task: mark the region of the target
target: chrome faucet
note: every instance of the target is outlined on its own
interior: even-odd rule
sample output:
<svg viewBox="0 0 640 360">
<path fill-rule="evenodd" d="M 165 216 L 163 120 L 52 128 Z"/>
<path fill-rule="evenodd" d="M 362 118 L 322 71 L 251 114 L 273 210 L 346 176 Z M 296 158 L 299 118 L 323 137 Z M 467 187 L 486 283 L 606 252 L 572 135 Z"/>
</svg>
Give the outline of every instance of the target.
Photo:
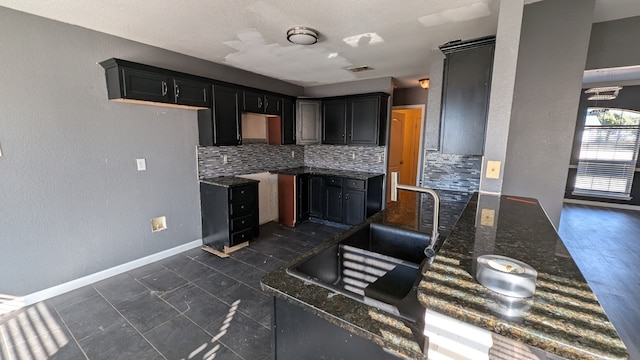
<svg viewBox="0 0 640 360">
<path fill-rule="evenodd" d="M 428 188 L 409 185 L 398 184 L 398 172 L 391 172 L 391 201 L 397 201 L 398 195 L 397 196 L 398 190 L 405 190 L 423 193 L 426 193 L 432 196 L 434 201 L 433 220 L 433 228 L 430 243 L 424 250 L 425 255 L 429 258 L 435 256 L 435 250 L 434 248 L 439 235 L 439 220 L 440 198 L 435 190 Z"/>
</svg>

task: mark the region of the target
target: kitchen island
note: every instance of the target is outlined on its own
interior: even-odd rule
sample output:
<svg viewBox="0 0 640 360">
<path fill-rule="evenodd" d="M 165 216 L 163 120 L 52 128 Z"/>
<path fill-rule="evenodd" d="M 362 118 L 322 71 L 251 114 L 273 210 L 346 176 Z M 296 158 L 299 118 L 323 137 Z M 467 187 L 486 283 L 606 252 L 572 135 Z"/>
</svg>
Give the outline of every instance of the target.
<svg viewBox="0 0 640 360">
<path fill-rule="evenodd" d="M 448 234 L 430 268 L 419 283 L 417 296 L 427 312 L 426 329 L 428 334 L 438 333 L 431 326 L 442 318 L 453 319 L 489 335 L 488 356 L 492 358 L 526 359 L 563 358 L 604 358 L 627 359 L 626 349 L 585 280 L 561 242 L 537 200 L 506 196 L 472 196 L 465 208 L 468 198 L 461 194 L 442 192 L 442 224 L 455 224 L 452 229 L 441 229 L 441 233 Z M 415 325 L 382 310 L 314 285 L 287 274 L 284 267 L 265 276 L 262 280 L 263 289 L 280 302 L 291 304 L 324 321 L 369 341 L 389 353 L 411 359 L 424 359 L 427 343 L 411 328 Z M 505 255 L 525 262 L 538 270 L 537 292 L 533 297 L 514 303 L 479 284 L 474 278 L 474 258 L 484 254 Z M 427 200 L 411 193 L 368 220 L 430 233 Z M 357 226 L 302 256 L 308 259 L 357 230 Z M 430 351 L 437 352 L 433 337 Z M 458 219 L 454 209 L 464 209 Z M 274 338 L 278 336 L 275 328 Z M 442 333 L 438 337 L 448 336 Z"/>
</svg>

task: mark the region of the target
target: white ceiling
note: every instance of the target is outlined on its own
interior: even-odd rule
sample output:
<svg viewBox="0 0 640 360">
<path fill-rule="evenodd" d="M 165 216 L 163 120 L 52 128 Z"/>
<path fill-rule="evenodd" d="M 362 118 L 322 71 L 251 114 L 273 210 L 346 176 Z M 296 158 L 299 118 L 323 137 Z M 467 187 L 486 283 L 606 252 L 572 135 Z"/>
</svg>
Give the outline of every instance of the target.
<svg viewBox="0 0 640 360">
<path fill-rule="evenodd" d="M 227 65 L 306 86 L 388 76 L 396 77 L 403 86 L 415 86 L 417 79 L 428 76 L 430 50 L 448 41 L 496 34 L 499 0 L 329 0 L 315 1 L 293 0 L 184 0 L 176 1 L 136 0 L 0 0 L 0 5 L 33 14 Z M 640 15 L 640 0 L 596 0 L 595 22 Z M 307 26 L 320 31 L 320 42 L 310 46 L 293 45 L 286 40 L 286 30 L 295 26 Z M 354 74 L 345 68 L 367 65 L 376 70 Z M 361 35 L 360 41 L 350 44 L 344 39 Z"/>
</svg>

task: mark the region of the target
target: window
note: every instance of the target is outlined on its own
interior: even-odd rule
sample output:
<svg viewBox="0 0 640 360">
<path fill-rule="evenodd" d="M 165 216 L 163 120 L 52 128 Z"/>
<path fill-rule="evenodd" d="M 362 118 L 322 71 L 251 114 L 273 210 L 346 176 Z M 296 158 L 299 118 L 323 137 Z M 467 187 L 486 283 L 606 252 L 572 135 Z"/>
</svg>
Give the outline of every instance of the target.
<svg viewBox="0 0 640 360">
<path fill-rule="evenodd" d="M 603 197 L 621 199 L 630 199 L 630 193 L 638 155 L 640 134 L 640 112 L 622 109 L 588 108 L 587 113 L 579 157 L 578 167 L 573 194 L 577 195 Z"/>
</svg>

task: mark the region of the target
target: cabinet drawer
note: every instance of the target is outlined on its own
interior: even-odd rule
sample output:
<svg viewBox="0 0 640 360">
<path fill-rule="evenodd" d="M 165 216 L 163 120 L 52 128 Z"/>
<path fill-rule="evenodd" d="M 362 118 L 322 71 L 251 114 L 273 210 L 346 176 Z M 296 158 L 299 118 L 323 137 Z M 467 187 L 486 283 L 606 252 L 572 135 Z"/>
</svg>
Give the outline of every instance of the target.
<svg viewBox="0 0 640 360">
<path fill-rule="evenodd" d="M 249 228 L 253 225 L 253 214 L 249 214 L 251 215 L 244 216 L 237 218 L 231 219 L 231 226 L 230 230 L 231 232 L 235 232 Z"/>
<path fill-rule="evenodd" d="M 230 202 L 235 202 L 253 199 L 255 195 L 254 187 L 250 185 L 247 186 L 233 187 L 230 192 L 230 199 L 229 197 Z"/>
<path fill-rule="evenodd" d="M 236 217 L 247 214 L 251 213 L 254 209 L 253 208 L 253 202 L 252 200 L 249 200 L 245 201 L 235 201 L 230 204 L 230 216 L 232 217 Z"/>
<path fill-rule="evenodd" d="M 252 228 L 237 232 L 236 232 L 231 235 L 230 242 L 231 246 L 234 246 L 243 242 L 250 240 L 253 237 Z"/>
<path fill-rule="evenodd" d="M 325 180 L 325 185 L 342 186 L 342 178 L 337 176 L 327 176 Z"/>
<path fill-rule="evenodd" d="M 345 186 L 349 188 L 361 190 L 364 190 L 365 188 L 365 180 L 347 179 L 345 179 Z"/>
</svg>

